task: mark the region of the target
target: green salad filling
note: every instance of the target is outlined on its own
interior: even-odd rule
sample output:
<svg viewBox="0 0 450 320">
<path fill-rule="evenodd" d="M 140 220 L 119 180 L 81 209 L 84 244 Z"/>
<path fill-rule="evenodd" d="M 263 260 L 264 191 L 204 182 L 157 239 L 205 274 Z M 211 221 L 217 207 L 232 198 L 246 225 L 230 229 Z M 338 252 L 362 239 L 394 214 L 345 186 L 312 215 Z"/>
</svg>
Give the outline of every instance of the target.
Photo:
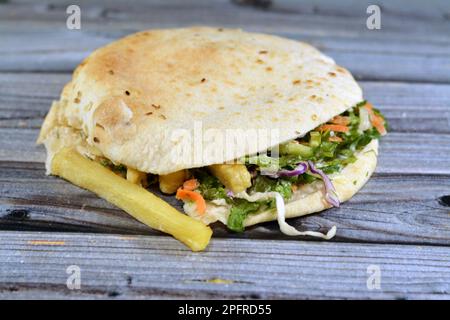
<svg viewBox="0 0 450 320">
<path fill-rule="evenodd" d="M 326 123 L 316 128 L 300 138 L 279 145 L 279 154 L 275 157 L 268 152 L 264 154 L 244 157 L 243 162 L 251 174 L 251 185 L 246 191 L 250 194 L 257 192 L 265 193 L 270 192 L 278 192 L 285 200 L 289 200 L 297 186 L 310 183 L 318 179 L 324 179 L 323 175 L 336 173 L 340 171 L 347 165 L 356 161 L 356 152 L 360 151 L 374 139 L 378 139 L 386 133 L 387 123 L 382 114 L 369 103 L 363 101 Z M 275 199 L 250 202 L 244 199 L 233 197 L 233 193 L 227 189 L 225 185 L 206 168 L 190 169 L 190 171 L 199 184 L 196 190 L 208 201 L 223 199 L 232 207 L 228 218 L 227 225 L 233 231 L 240 232 L 244 231 L 244 222 L 248 215 L 275 207 Z M 322 176 L 310 168 L 298 175 L 294 172 L 298 167 L 299 163 L 313 163 L 315 171 L 321 171 Z M 276 174 L 282 172 L 292 173 L 286 175 Z"/>
</svg>

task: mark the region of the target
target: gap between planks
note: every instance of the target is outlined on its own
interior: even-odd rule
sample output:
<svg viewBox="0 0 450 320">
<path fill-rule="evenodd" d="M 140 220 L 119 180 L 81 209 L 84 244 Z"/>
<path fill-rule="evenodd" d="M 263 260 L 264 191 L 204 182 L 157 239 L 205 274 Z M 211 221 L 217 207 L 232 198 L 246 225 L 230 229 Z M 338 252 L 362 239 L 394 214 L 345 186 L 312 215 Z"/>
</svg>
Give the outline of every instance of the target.
<svg viewBox="0 0 450 320">
<path fill-rule="evenodd" d="M 111 297 L 128 298 L 146 297 L 187 298 L 205 297 L 214 298 L 340 298 L 363 299 L 416 299 L 421 298 L 448 299 L 450 295 L 450 248 L 439 246 L 414 246 L 318 242 L 229 239 L 213 239 L 205 252 L 192 253 L 175 240 L 167 237 L 106 235 L 55 233 L 11 232 L 0 232 L 0 256 L 4 262 L 0 265 L 0 297 L 11 298 L 45 293 L 44 298 L 48 295 L 76 298 L 82 296 L 105 298 Z M 66 288 L 67 266 L 78 265 L 82 276 L 82 287 L 80 291 L 71 291 Z M 381 290 L 371 290 L 367 289 L 368 268 L 378 267 L 381 272 Z M 221 284 L 214 283 L 214 279 L 226 280 Z"/>
<path fill-rule="evenodd" d="M 381 175 L 375 174 L 364 187 L 351 199 L 339 208 L 330 209 L 320 213 L 288 220 L 291 225 L 302 230 L 313 230 L 325 232 L 335 224 L 338 229 L 338 235 L 333 241 L 368 243 L 405 243 L 446 245 L 450 244 L 450 209 L 440 202 L 439 198 L 450 193 L 450 176 L 414 175 Z M 0 163 L 0 228 L 14 230 L 26 228 L 31 230 L 140 234 L 160 234 L 145 226 L 97 196 L 57 178 L 45 176 L 43 165 L 36 163 Z M 235 234 L 228 231 L 220 224 L 213 225 L 215 236 L 224 237 L 262 239 L 293 239 L 280 233 L 276 221 L 250 228 L 243 234 Z M 181 204 L 171 196 L 163 196 L 153 187 L 153 192 L 182 212 Z"/>
</svg>

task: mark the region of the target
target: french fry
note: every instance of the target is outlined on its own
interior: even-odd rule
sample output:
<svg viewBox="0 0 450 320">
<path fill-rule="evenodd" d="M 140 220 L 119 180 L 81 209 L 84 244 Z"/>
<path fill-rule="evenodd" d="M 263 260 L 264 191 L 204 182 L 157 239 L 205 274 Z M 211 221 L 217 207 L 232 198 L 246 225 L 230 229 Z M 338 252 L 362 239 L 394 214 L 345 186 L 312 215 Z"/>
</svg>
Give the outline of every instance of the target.
<svg viewBox="0 0 450 320">
<path fill-rule="evenodd" d="M 187 177 L 186 170 L 181 170 L 165 175 L 160 175 L 159 178 L 159 186 L 161 191 L 166 194 L 171 194 L 175 193 L 180 186 L 182 186 Z"/>
<path fill-rule="evenodd" d="M 126 177 L 128 181 L 133 182 L 131 183 L 144 187 L 148 186 L 147 185 L 147 176 L 145 172 L 142 172 L 132 168 L 127 168 L 127 170 Z"/>
<path fill-rule="evenodd" d="M 241 164 L 217 164 L 209 166 L 209 169 L 213 175 L 217 177 L 226 187 L 235 193 L 238 193 L 245 190 L 251 186 L 251 176 L 245 165 Z"/>
<path fill-rule="evenodd" d="M 173 207 L 161 199 L 157 197 L 145 189 L 118 176 L 100 164 L 85 158 L 72 148 L 65 148 L 60 151 L 54 156 L 51 166 L 52 174 L 57 175 L 71 182 L 76 185 L 91 191 L 122 209 L 141 222 L 153 228 L 169 234 L 185 244 L 193 251 L 202 251 L 208 244 L 212 234 L 212 230 L 207 226 L 201 222 L 179 212 Z"/>
</svg>

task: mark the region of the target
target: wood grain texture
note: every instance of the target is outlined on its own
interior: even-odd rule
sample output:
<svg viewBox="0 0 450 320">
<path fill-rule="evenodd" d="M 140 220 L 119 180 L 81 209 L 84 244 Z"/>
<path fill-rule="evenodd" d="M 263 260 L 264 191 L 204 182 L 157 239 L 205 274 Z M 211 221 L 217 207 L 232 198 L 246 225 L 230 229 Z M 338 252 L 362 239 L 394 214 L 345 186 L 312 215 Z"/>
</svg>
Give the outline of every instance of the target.
<svg viewBox="0 0 450 320">
<path fill-rule="evenodd" d="M 450 155 L 450 134 L 403 133 L 389 132 L 391 133 L 382 139 L 379 155 L 379 162 L 377 168 L 377 173 L 418 174 L 433 174 L 446 175 L 450 174 L 450 158 L 446 155 Z M 39 131 L 38 129 L 18 128 L 0 128 L 0 134 L 3 138 L 0 142 L 0 161 L 45 162 L 45 148 L 41 145 L 36 145 L 36 141 Z"/>
<path fill-rule="evenodd" d="M 192 292 L 196 293 L 195 298 L 242 298 L 247 299 L 270 298 L 334 298 L 421 299 L 425 298 L 450 299 L 450 247 L 425 247 L 415 246 L 345 244 L 331 243 L 314 243 L 298 241 L 254 241 L 239 239 L 213 239 L 207 251 L 200 254 L 190 252 L 173 239 L 161 237 L 77 234 L 47 234 L 23 232 L 3 232 L 0 250 L 0 298 L 88 298 L 172 298 L 193 299 Z M 67 277 L 66 268 L 73 264 L 81 268 L 81 290 L 68 290 L 66 286 Z M 376 265 L 381 270 L 381 290 L 367 290 L 367 267 Z M 213 279 L 229 280 L 228 285 L 208 282 Z M 270 262 L 270 271 L 266 268 Z"/>
<path fill-rule="evenodd" d="M 421 81 L 450 83 L 450 70 L 446 59 L 450 53 L 450 44 L 432 44 L 394 39 L 390 42 L 377 40 L 373 41 L 350 38 L 336 39 L 328 36 L 318 37 L 299 35 L 289 32 L 275 33 L 275 34 L 311 43 L 317 47 L 326 54 L 334 58 L 337 63 L 348 68 L 358 80 L 370 80 Z M 70 72 L 86 57 L 95 49 L 123 36 L 138 31 L 162 26 L 143 25 L 131 30 L 119 31 L 109 30 L 101 32 L 77 31 L 66 31 L 43 30 L 40 32 L 46 35 L 47 40 L 42 40 L 38 31 L 21 33 L 20 43 L 15 32 L 0 33 L 0 38 L 7 48 L 0 51 L 0 71 L 27 72 L 27 71 L 38 72 L 50 71 L 55 72 Z M 250 31 L 266 31 L 259 28 L 244 28 Z M 205 21 L 206 26 L 211 24 Z"/>
<path fill-rule="evenodd" d="M 293 225 L 301 229 L 326 231 L 334 225 L 338 228 L 337 237 L 332 241 L 372 242 L 385 243 L 413 243 L 450 245 L 450 208 L 443 205 L 439 200 L 443 195 L 450 195 L 450 176 L 416 175 L 392 175 L 376 174 L 367 185 L 348 202 L 337 208 L 332 209 L 310 216 L 289 220 Z M 21 230 L 25 229 L 32 230 L 91 232 L 134 234 L 160 234 L 139 223 L 122 211 L 91 193 L 55 177 L 46 177 L 42 164 L 0 162 L 0 229 Z M 221 224 L 214 225 L 214 237 L 233 237 L 263 239 L 293 239 L 280 233 L 276 221 L 251 228 L 241 235 L 227 231 Z M 156 189 L 151 190 L 182 211 L 181 203 L 170 196 L 163 196 Z"/>
<path fill-rule="evenodd" d="M 381 109 L 389 120 L 390 130 L 397 132 L 450 133 L 450 85 L 443 84 L 359 81 L 364 92 L 365 98 Z M 60 92 L 65 84 L 70 80 L 70 74 L 41 73 L 37 74 L 31 73 L 0 73 L 0 128 L 39 128 L 53 100 L 58 100 Z"/>
<path fill-rule="evenodd" d="M 171 299 L 225 298 L 246 299 L 272 298 L 419 299 L 450 299 L 450 206 L 441 197 L 450 195 L 450 35 L 450 4 L 447 0 L 419 1 L 378 1 L 382 11 L 382 30 L 371 31 L 366 28 L 366 8 L 373 1 L 291 0 L 276 0 L 266 9 L 236 4 L 242 1 L 216 0 L 211 1 L 177 0 L 133 1 L 107 0 L 55 1 L 10 0 L 0 6 L 0 299 L 29 298 Z M 336 238 L 328 242 L 304 241 L 313 239 L 283 237 L 274 221 L 253 227 L 243 234 L 230 233 L 224 226 L 214 225 L 214 238 L 205 253 L 193 254 L 172 238 L 151 230 L 93 194 L 57 178 L 45 176 L 43 164 L 45 156 L 43 148 L 34 144 L 40 126 L 52 100 L 57 100 L 74 67 L 94 49 L 125 35 L 144 29 L 187 26 L 202 24 L 242 28 L 249 31 L 265 32 L 309 42 L 349 69 L 360 82 L 366 98 L 379 107 L 389 120 L 390 134 L 382 140 L 377 171 L 361 191 L 341 207 L 290 221 L 296 228 L 325 231 L 335 224 L 338 229 Z M 67 5 L 77 3 L 82 8 L 82 30 L 69 31 L 65 24 Z M 68 265 L 80 265 L 82 274 L 82 290 L 67 290 Z M 381 267 L 381 290 L 367 290 L 366 283 L 370 264 Z M 227 285 L 208 282 L 214 279 L 231 280 Z M 162 197 L 180 209 L 180 203 L 171 197 Z"/>
<path fill-rule="evenodd" d="M 116 2 L 97 2 L 93 5 L 86 1 L 79 4 L 83 9 L 83 28 L 78 31 L 67 30 L 63 22 L 66 17 L 65 9 L 70 2 L 54 3 L 50 2 L 32 6 L 15 3 L 5 4 L 0 12 L 0 40 L 5 44 L 0 53 L 0 71 L 44 71 L 69 72 L 95 48 L 129 33 L 150 28 L 175 27 L 199 24 L 235 27 L 242 27 L 250 31 L 267 32 L 311 42 L 345 66 L 359 79 L 378 80 L 450 82 L 450 67 L 446 61 L 450 51 L 450 39 L 441 35 L 450 33 L 450 21 L 446 17 L 446 10 L 450 11 L 450 6 L 443 2 L 437 2 L 439 10 L 429 10 L 429 14 L 420 19 L 421 12 L 411 16 L 400 5 L 392 6 L 386 1 L 382 29 L 375 31 L 368 30 L 365 25 L 367 16 L 365 12 L 366 4 L 347 3 L 341 6 L 332 5 L 328 2 L 320 4 L 311 1 L 302 6 L 289 1 L 276 1 L 286 9 L 262 11 L 234 5 L 229 1 L 194 2 L 144 3 L 135 6 Z M 15 20 L 28 18 L 28 25 L 22 25 Z M 406 10 L 414 10 L 412 5 Z"/>
</svg>

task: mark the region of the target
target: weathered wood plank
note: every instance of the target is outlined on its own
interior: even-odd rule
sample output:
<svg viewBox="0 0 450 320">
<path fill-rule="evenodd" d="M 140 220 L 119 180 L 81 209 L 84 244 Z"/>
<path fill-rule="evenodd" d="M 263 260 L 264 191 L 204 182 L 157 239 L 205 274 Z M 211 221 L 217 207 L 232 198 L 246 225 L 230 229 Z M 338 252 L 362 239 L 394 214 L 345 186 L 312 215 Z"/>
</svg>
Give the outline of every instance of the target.
<svg viewBox="0 0 450 320">
<path fill-rule="evenodd" d="M 134 29 L 126 28 L 122 26 L 113 25 L 106 30 L 96 30 L 84 29 L 73 31 L 52 27 L 39 27 L 33 30 L 15 30 L 7 28 L 0 29 L 0 35 L 5 45 L 0 49 L 0 53 L 6 56 L 14 54 L 41 54 L 45 53 L 52 54 L 52 59 L 57 61 L 57 53 L 63 54 L 67 52 L 87 54 L 94 49 L 121 37 L 148 28 L 155 28 L 159 26 L 143 26 Z M 309 33 L 304 34 L 299 32 L 292 31 L 290 32 L 272 31 L 274 34 L 310 43 L 322 51 L 337 52 L 356 52 L 368 54 L 373 53 L 377 54 L 418 56 L 423 55 L 443 57 L 450 51 L 450 43 L 445 43 L 413 39 L 397 39 L 387 40 L 383 37 L 332 36 L 328 34 L 316 35 Z M 255 31 L 264 31 L 257 29 Z"/>
<path fill-rule="evenodd" d="M 448 156 L 450 153 L 450 134 L 444 134 L 403 133 L 390 132 L 387 136 L 383 137 L 379 157 L 379 163 L 377 169 L 377 173 L 416 174 L 450 174 L 450 159 Z M 0 128 L 0 136 L 3 138 L 0 141 L 0 161 L 45 162 L 45 151 L 43 147 L 35 144 L 39 131 L 38 129 L 18 128 Z"/>
<path fill-rule="evenodd" d="M 395 40 L 392 45 L 388 43 L 373 43 L 369 40 L 352 40 L 342 39 L 338 41 L 333 39 L 295 36 L 288 34 L 280 34 L 293 38 L 309 42 L 319 48 L 326 54 L 334 58 L 336 62 L 348 68 L 357 79 L 368 80 L 423 81 L 449 83 L 450 79 L 450 70 L 447 63 L 447 57 L 450 53 L 450 45 L 444 45 L 424 46 L 410 43 L 400 44 Z M 1 41 L 6 44 L 6 51 L 0 52 L 0 71 L 24 72 L 28 71 L 39 72 L 49 71 L 60 72 L 70 72 L 86 57 L 95 49 L 129 32 L 122 32 L 116 37 L 100 37 L 82 33 L 67 33 L 57 34 L 51 32 L 46 34 L 47 40 L 36 42 L 42 37 L 38 33 L 26 34 L 21 34 L 19 44 L 16 35 L 0 36 Z M 371 47 L 382 48 L 377 50 L 371 49 Z"/>
<path fill-rule="evenodd" d="M 338 209 L 332 209 L 320 214 L 291 220 L 296 227 L 325 231 L 335 224 L 338 228 L 337 241 L 443 244 L 450 245 L 450 207 L 444 205 L 438 198 L 450 194 L 450 176 L 412 175 L 375 175 L 357 195 Z M 70 231 L 134 234 L 159 234 L 139 223 L 120 210 L 89 192 L 74 186 L 60 179 L 45 176 L 43 166 L 39 164 L 21 163 L 0 163 L 0 229 Z M 277 223 L 273 222 L 249 229 L 243 234 L 230 233 L 221 225 L 214 226 L 215 237 L 232 237 L 290 239 L 279 232 Z M 180 202 L 169 196 L 163 196 L 154 189 L 153 191 L 180 210 Z"/>
<path fill-rule="evenodd" d="M 296 241 L 257 241 L 238 239 L 214 239 L 204 253 L 191 253 L 171 238 L 161 237 L 100 235 L 52 233 L 2 232 L 0 247 L 0 298 L 19 298 L 30 297 L 42 299 L 51 297 L 78 298 L 82 297 L 97 298 L 182 298 L 186 299 L 199 298 L 319 298 L 384 299 L 450 299 L 450 248 L 435 246 L 428 247 L 387 245 L 372 245 L 337 243 L 316 243 Z M 79 266 L 81 274 L 81 290 L 69 290 L 66 286 L 68 266 Z M 367 288 L 368 270 L 370 266 L 379 268 L 381 272 L 381 290 Z M 229 280 L 221 284 L 210 281 L 214 279 Z"/>
<path fill-rule="evenodd" d="M 440 84 L 407 83 L 389 82 L 373 82 L 361 81 L 360 83 L 367 99 L 381 109 L 388 119 L 391 131 L 399 132 L 450 133 L 450 85 Z M 0 73 L 0 128 L 39 128 L 43 119 L 48 111 L 50 105 L 53 100 L 58 100 L 61 89 L 70 79 L 70 74 L 61 74 L 45 73 L 41 74 L 25 73 Z"/>
<path fill-rule="evenodd" d="M 266 11 L 272 11 L 289 14 L 305 14 L 341 16 L 345 17 L 360 16 L 361 12 L 365 12 L 366 8 L 373 3 L 369 0 L 360 0 L 356 1 L 350 0 L 341 1 L 338 3 L 332 0 L 305 0 L 300 2 L 295 0 L 271 0 L 269 5 L 263 7 L 254 5 L 255 9 L 262 8 Z M 212 1 L 186 0 L 154 0 L 150 1 L 146 0 L 136 0 L 131 3 L 126 4 L 119 0 L 98 0 L 94 1 L 90 0 L 80 0 L 76 2 L 92 14 L 102 8 L 108 10 L 113 10 L 125 12 L 131 12 L 158 7 L 166 7 L 171 8 L 175 7 L 180 9 L 189 8 L 197 8 L 202 9 L 214 6 L 230 7 L 234 4 L 251 6 L 252 1 L 238 0 L 216 0 Z M 447 16 L 450 12 L 450 7 L 446 0 L 431 0 L 427 6 L 423 6 L 423 1 L 419 0 L 409 0 L 407 7 L 402 0 L 382 1 L 377 2 L 385 15 L 402 17 L 408 19 L 433 20 L 437 21 L 442 20 L 447 20 Z M 36 11 L 47 11 L 57 10 L 66 7 L 73 2 L 60 0 L 58 1 L 42 1 L 38 4 L 32 0 L 9 0 L 8 3 L 12 8 L 18 8 L 33 4 Z"/>
<path fill-rule="evenodd" d="M 274 0 L 267 9 L 280 12 L 292 13 L 314 14 L 331 16 L 358 17 L 365 12 L 368 6 L 374 4 L 372 0 L 356 0 L 358 1 L 347 0 L 338 2 L 331 0 L 308 0 L 304 1 L 288 0 Z M 433 0 L 429 2 L 429 6 L 424 6 L 422 0 L 410 0 L 406 6 L 403 0 L 386 1 L 382 0 L 376 3 L 381 9 L 382 13 L 390 17 L 406 18 L 407 19 L 443 21 L 447 20 L 447 13 L 450 13 L 450 7 L 447 1 L 443 0 Z M 234 0 L 237 3 L 246 1 L 244 0 Z"/>
<path fill-rule="evenodd" d="M 125 34 L 148 28 L 175 27 L 196 24 L 205 24 L 238 27 L 239 26 L 249 30 L 273 33 L 311 42 L 345 66 L 349 68 L 358 79 L 431 81 L 430 82 L 450 82 L 450 68 L 446 62 L 450 51 L 449 37 L 442 37 L 450 32 L 450 21 L 443 19 L 439 24 L 432 20 L 422 20 L 415 17 L 409 21 L 390 15 L 383 19 L 383 29 L 375 31 L 368 30 L 365 26 L 366 15 L 364 9 L 357 17 L 352 14 L 342 16 L 316 13 L 327 12 L 328 1 L 317 4 L 310 2 L 306 8 L 287 12 L 278 10 L 259 11 L 233 5 L 226 1 L 195 4 L 188 3 L 183 5 L 178 2 L 169 5 L 158 2 L 145 6 L 131 6 L 102 3 L 86 4 L 82 30 L 78 31 L 67 30 L 64 23 L 66 4 L 25 6 L 9 5 L 4 6 L 4 18 L 0 25 L 0 38 L 5 45 L 0 52 L 0 71 L 70 71 L 86 56 L 94 49 Z M 34 27 L 20 25 L 15 19 L 27 19 Z M 342 8 L 350 6 L 363 10 L 353 3 L 349 3 Z M 443 12 L 445 18 L 445 5 L 441 4 Z"/>
<path fill-rule="evenodd" d="M 251 23 L 244 18 L 257 17 L 256 22 L 263 24 L 263 17 L 269 21 L 264 25 L 271 25 L 271 21 L 277 18 L 285 17 L 287 21 L 280 21 L 282 27 L 289 24 L 291 19 L 309 18 L 315 22 L 313 26 L 315 30 L 320 30 L 338 21 L 350 23 L 357 23 L 365 27 L 367 15 L 366 10 L 369 5 L 373 4 L 370 0 L 358 1 L 348 0 L 337 3 L 330 0 L 311 0 L 307 1 L 283 0 L 272 1 L 272 5 L 261 11 L 254 6 L 240 6 L 235 4 L 246 1 L 234 0 L 194 1 L 175 0 L 165 1 L 133 1 L 133 3 L 123 3 L 123 1 L 96 1 L 82 0 L 76 2 L 83 10 L 87 23 L 100 19 L 104 20 L 111 19 L 119 22 L 133 17 L 134 21 L 129 22 L 154 20 L 155 16 L 159 23 L 167 21 L 172 23 L 195 22 L 206 19 L 217 24 L 217 19 L 223 20 L 236 25 L 240 22 Z M 448 30 L 450 6 L 446 0 L 433 0 L 425 7 L 421 0 L 409 1 L 407 6 L 401 1 L 378 1 L 383 17 L 383 26 L 391 27 L 396 26 L 389 32 L 396 32 L 408 30 L 411 35 L 419 31 L 423 34 L 430 30 Z M 30 21 L 40 21 L 55 22 L 65 13 L 66 7 L 74 3 L 67 1 L 42 1 L 38 3 L 31 1 L 9 1 L 2 6 L 1 17 L 5 20 L 26 19 Z M 171 14 L 173 19 L 168 19 Z"/>
<path fill-rule="evenodd" d="M 56 99 L 69 74 L 0 74 L 0 229 L 21 230 L 21 232 L 0 232 L 0 298 L 259 298 L 435 298 L 450 299 L 450 208 L 439 198 L 450 193 L 450 86 L 444 84 L 361 82 L 367 98 L 382 109 L 390 121 L 392 131 L 383 141 L 377 173 L 353 199 L 340 208 L 290 221 L 297 227 L 324 231 L 336 224 L 338 228 L 337 242 L 268 241 L 263 239 L 288 239 L 279 233 L 276 222 L 264 224 L 239 235 L 228 233 L 224 227 L 214 226 L 215 238 L 206 253 L 192 254 L 174 240 L 149 229 L 94 195 L 58 179 L 44 176 L 43 149 L 34 145 L 38 128 L 52 100 Z M 426 6 L 415 0 L 406 5 L 396 1 L 382 2 L 382 30 L 370 31 L 365 28 L 365 9 L 370 1 L 346 1 L 337 3 L 327 0 L 297 2 L 278 0 L 267 10 L 237 6 L 228 1 L 139 1 L 131 3 L 120 1 L 82 1 L 82 31 L 68 31 L 65 27 L 65 9 L 70 2 L 16 0 L 0 7 L 0 70 L 50 72 L 68 72 L 95 48 L 126 34 L 148 28 L 206 24 L 273 33 L 310 42 L 348 68 L 360 79 L 450 83 L 450 18 L 449 1 L 436 1 Z M 82 272 L 82 291 L 70 291 L 65 287 L 67 265 L 80 265 Z M 382 273 L 381 290 L 369 291 L 366 287 L 368 265 L 379 265 Z M 25 232 L 35 230 L 117 233 L 129 236 Z M 401 243 L 410 245 L 349 244 L 341 242 Z M 207 281 L 216 278 L 232 280 L 230 284 L 215 284 Z M 434 244 L 419 248 L 413 244 Z"/>
</svg>

